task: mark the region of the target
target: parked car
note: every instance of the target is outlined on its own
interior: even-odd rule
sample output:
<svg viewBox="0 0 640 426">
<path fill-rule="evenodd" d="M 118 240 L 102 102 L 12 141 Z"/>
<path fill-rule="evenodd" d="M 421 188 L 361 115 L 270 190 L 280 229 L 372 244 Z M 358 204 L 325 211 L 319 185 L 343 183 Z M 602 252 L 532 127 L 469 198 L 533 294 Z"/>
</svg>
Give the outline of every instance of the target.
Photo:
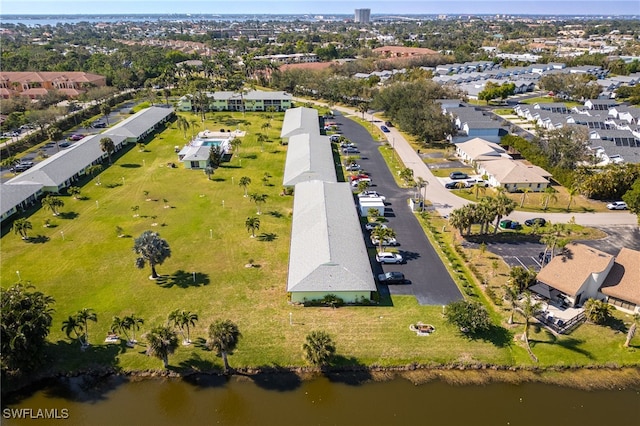
<svg viewBox="0 0 640 426">
<path fill-rule="evenodd" d="M 380 194 L 377 191 L 367 190 L 359 193 L 358 196 L 360 198 L 379 198 L 383 201 L 385 201 L 386 197 Z"/>
<path fill-rule="evenodd" d="M 353 181 L 363 179 L 370 179 L 370 177 L 368 174 L 364 173 L 360 173 L 358 174 L 349 176 L 350 181 Z"/>
<path fill-rule="evenodd" d="M 369 231 L 371 231 L 379 227 L 380 228 L 382 229 L 387 228 L 387 225 L 379 223 L 380 222 L 367 222 L 369 223 L 365 224 L 365 229 Z"/>
<path fill-rule="evenodd" d="M 476 185 L 478 185 L 484 187 L 488 187 L 489 185 L 490 184 L 486 181 L 482 179 L 470 179 L 466 181 L 466 187 L 470 188 Z"/>
<path fill-rule="evenodd" d="M 376 261 L 377 261 L 384 264 L 384 263 L 389 264 L 401 264 L 404 260 L 404 258 L 399 253 L 385 252 L 380 252 L 376 254 Z"/>
<path fill-rule="evenodd" d="M 351 186 L 355 188 L 356 187 L 358 187 L 359 183 L 362 182 L 367 182 L 369 185 L 370 186 L 372 182 L 370 178 L 366 177 L 367 178 L 362 178 L 356 179 L 351 181 Z"/>
<path fill-rule="evenodd" d="M 449 177 L 454 180 L 467 179 L 468 177 L 469 176 L 465 173 L 459 171 L 455 171 L 450 173 Z"/>
<path fill-rule="evenodd" d="M 385 126 L 390 127 L 394 127 L 392 123 L 393 122 L 387 121 L 385 121 Z"/>
<path fill-rule="evenodd" d="M 339 141 L 340 135 L 337 135 L 335 134 L 330 136 L 330 142 L 337 143 Z"/>
<path fill-rule="evenodd" d="M 499 228 L 504 229 L 519 229 L 521 226 L 519 222 L 506 219 L 499 222 Z"/>
<path fill-rule="evenodd" d="M 347 171 L 358 171 L 362 169 L 362 168 L 359 164 L 355 163 L 352 163 L 346 166 L 346 168 Z"/>
<path fill-rule="evenodd" d="M 383 125 L 380 128 L 382 132 L 387 133 L 391 132 L 390 131 L 387 126 Z"/>
<path fill-rule="evenodd" d="M 617 201 L 607 204 L 607 209 L 612 210 L 626 210 L 628 207 L 626 203 L 627 202 L 620 201 Z"/>
<path fill-rule="evenodd" d="M 407 281 L 403 273 L 393 271 L 395 272 L 389 272 L 382 274 L 378 274 L 378 282 L 385 284 L 402 284 Z"/>
<path fill-rule="evenodd" d="M 30 165 L 19 163 L 10 168 L 10 171 L 14 173 L 17 173 L 25 171 L 32 167 L 32 164 Z"/>
<path fill-rule="evenodd" d="M 73 134 L 67 138 L 69 139 L 67 140 L 74 141 L 78 141 L 84 138 L 84 135 L 78 134 Z"/>
<path fill-rule="evenodd" d="M 466 185 L 459 181 L 451 181 L 453 182 L 448 182 L 445 184 L 445 188 L 448 189 L 458 189 L 462 187 L 466 187 Z"/>
<path fill-rule="evenodd" d="M 549 263 L 551 259 L 551 252 L 547 252 L 546 255 L 544 252 L 540 252 L 538 256 L 538 259 L 542 264 L 543 260 L 545 264 Z"/>
<path fill-rule="evenodd" d="M 93 123 L 92 127 L 97 128 L 106 128 L 106 123 L 102 122 L 96 122 L 94 123 Z"/>
<path fill-rule="evenodd" d="M 58 144 L 60 145 L 57 146 L 64 148 L 69 147 L 71 144 L 69 142 L 65 141 Z"/>
<path fill-rule="evenodd" d="M 383 239 L 381 246 L 399 246 L 400 244 L 395 238 L 392 237 Z M 370 239 L 372 243 L 373 244 L 377 246 L 380 244 L 380 239 L 374 236 L 371 236 Z"/>
<path fill-rule="evenodd" d="M 360 151 L 355 147 L 351 146 L 347 146 L 343 148 L 342 149 L 343 153 L 347 154 L 354 153 L 359 153 Z"/>
<path fill-rule="evenodd" d="M 543 218 L 531 218 L 533 219 L 528 219 L 524 222 L 526 226 L 530 226 L 530 227 L 536 224 L 540 226 L 544 226 L 546 224 L 546 220 Z"/>
</svg>

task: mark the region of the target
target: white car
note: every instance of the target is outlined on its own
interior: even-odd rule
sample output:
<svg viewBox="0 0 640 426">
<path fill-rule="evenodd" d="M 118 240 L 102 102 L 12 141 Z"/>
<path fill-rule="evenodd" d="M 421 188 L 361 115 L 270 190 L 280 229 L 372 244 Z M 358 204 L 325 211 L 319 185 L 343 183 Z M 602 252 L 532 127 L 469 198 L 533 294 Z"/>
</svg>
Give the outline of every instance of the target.
<svg viewBox="0 0 640 426">
<path fill-rule="evenodd" d="M 383 239 L 381 246 L 399 246 L 400 244 L 395 238 L 392 237 Z M 374 236 L 371 236 L 371 243 L 377 246 L 380 244 L 380 239 Z"/>
<path fill-rule="evenodd" d="M 385 201 L 386 197 L 381 195 L 376 191 L 367 190 L 358 194 L 359 199 L 360 198 L 379 198 L 383 201 Z"/>
<path fill-rule="evenodd" d="M 612 210 L 626 210 L 628 207 L 626 203 L 622 201 L 615 201 L 617 202 L 613 202 L 606 205 L 607 209 Z"/>
<path fill-rule="evenodd" d="M 365 229 L 369 231 L 371 231 L 379 227 L 380 228 L 382 229 L 387 228 L 387 225 L 379 223 L 380 222 L 370 222 L 366 224 L 365 225 Z"/>
<path fill-rule="evenodd" d="M 381 263 L 398 264 L 402 263 L 404 261 L 403 256 L 397 253 L 383 252 L 379 252 L 376 256 L 376 260 Z"/>
<path fill-rule="evenodd" d="M 474 187 L 472 186 L 478 185 L 482 187 L 488 187 L 489 185 L 490 184 L 486 181 L 482 179 L 470 179 L 466 181 L 466 187 L 469 188 Z"/>
<path fill-rule="evenodd" d="M 354 187 L 358 187 L 358 184 L 361 182 L 367 182 L 370 186 L 371 184 L 371 179 L 369 178 L 361 178 L 351 181 L 351 186 Z"/>
<path fill-rule="evenodd" d="M 363 168 L 358 164 L 356 163 L 352 163 L 348 165 L 347 164 L 346 169 L 348 171 L 359 171 Z"/>
</svg>

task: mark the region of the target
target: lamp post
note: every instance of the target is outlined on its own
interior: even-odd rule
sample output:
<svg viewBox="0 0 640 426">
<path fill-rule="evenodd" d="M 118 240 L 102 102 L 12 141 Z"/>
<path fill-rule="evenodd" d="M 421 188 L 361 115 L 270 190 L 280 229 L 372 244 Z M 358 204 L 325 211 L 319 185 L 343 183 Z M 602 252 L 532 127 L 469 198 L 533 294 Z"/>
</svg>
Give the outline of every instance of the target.
<svg viewBox="0 0 640 426">
<path fill-rule="evenodd" d="M 290 327 L 291 326 L 293 325 L 292 318 L 292 314 L 290 311 L 289 316 Z"/>
<path fill-rule="evenodd" d="M 193 281 L 195 284 L 196 280 L 196 273 L 195 271 L 192 273 L 193 277 Z"/>
<path fill-rule="evenodd" d="M 99 202 L 100 201 L 96 200 L 96 207 L 98 210 L 99 206 Z"/>
<path fill-rule="evenodd" d="M 210 239 L 212 239 L 213 236 L 212 229 L 209 230 L 210 235 Z"/>
<path fill-rule="evenodd" d="M 125 183 L 125 179 L 126 178 L 122 177 L 122 182 L 124 186 Z"/>
<path fill-rule="evenodd" d="M 21 277 L 19 269 L 17 272 L 16 270 L 16 273 L 18 277 L 18 281 L 21 282 Z"/>
<path fill-rule="evenodd" d="M 62 239 L 64 242 L 65 238 L 64 235 L 64 231 L 60 231 L 61 233 Z"/>
</svg>

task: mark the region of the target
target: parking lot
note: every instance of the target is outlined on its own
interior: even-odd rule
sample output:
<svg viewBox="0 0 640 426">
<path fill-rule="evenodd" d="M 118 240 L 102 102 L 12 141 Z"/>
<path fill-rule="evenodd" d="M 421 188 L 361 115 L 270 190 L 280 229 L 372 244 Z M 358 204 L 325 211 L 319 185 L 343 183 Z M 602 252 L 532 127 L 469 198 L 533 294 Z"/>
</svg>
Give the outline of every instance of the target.
<svg viewBox="0 0 640 426">
<path fill-rule="evenodd" d="M 405 263 L 399 265 L 391 264 L 379 265 L 371 255 L 372 268 L 375 276 L 381 272 L 397 271 L 402 272 L 411 284 L 378 285 L 379 291 L 383 294 L 388 291 L 392 294 L 415 296 L 421 305 L 443 305 L 463 298 L 451 276 L 426 237 L 415 215 L 408 206 L 407 201 L 413 194 L 413 190 L 399 188 L 396 183 L 379 150 L 380 143 L 374 141 L 365 128 L 349 119 L 336 115 L 335 120 L 339 126 L 343 135 L 356 144 L 360 153 L 357 161 L 371 176 L 373 185 L 371 189 L 377 191 L 386 197 L 385 217 L 387 220 L 386 224 L 395 231 L 400 246 L 396 247 L 405 259 Z M 363 237 L 372 254 L 375 249 L 369 238 L 370 233 L 363 228 Z"/>
</svg>

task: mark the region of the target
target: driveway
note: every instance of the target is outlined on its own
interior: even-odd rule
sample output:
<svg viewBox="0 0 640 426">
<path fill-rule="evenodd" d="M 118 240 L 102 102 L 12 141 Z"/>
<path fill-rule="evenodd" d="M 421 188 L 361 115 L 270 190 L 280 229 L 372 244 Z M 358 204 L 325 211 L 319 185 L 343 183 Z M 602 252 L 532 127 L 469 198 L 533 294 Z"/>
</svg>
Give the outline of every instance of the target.
<svg viewBox="0 0 640 426">
<path fill-rule="evenodd" d="M 449 273 L 426 237 L 415 215 L 410 209 L 407 202 L 413 191 L 398 187 L 379 150 L 380 143 L 374 141 L 366 129 L 359 124 L 336 113 L 335 121 L 339 124 L 343 135 L 356 144 L 361 152 L 358 162 L 363 168 L 371 173 L 373 189 L 385 196 L 387 205 L 385 216 L 388 221 L 387 225 L 394 230 L 401 245 L 398 248 L 407 262 L 400 265 L 381 265 L 373 261 L 373 274 L 391 271 L 402 271 L 412 284 L 402 285 L 379 286 L 381 293 L 386 293 L 386 286 L 391 294 L 400 295 L 414 295 L 421 305 L 444 305 L 463 298 Z M 368 247 L 373 247 L 369 239 L 369 233 L 363 229 L 363 236 Z"/>
</svg>

